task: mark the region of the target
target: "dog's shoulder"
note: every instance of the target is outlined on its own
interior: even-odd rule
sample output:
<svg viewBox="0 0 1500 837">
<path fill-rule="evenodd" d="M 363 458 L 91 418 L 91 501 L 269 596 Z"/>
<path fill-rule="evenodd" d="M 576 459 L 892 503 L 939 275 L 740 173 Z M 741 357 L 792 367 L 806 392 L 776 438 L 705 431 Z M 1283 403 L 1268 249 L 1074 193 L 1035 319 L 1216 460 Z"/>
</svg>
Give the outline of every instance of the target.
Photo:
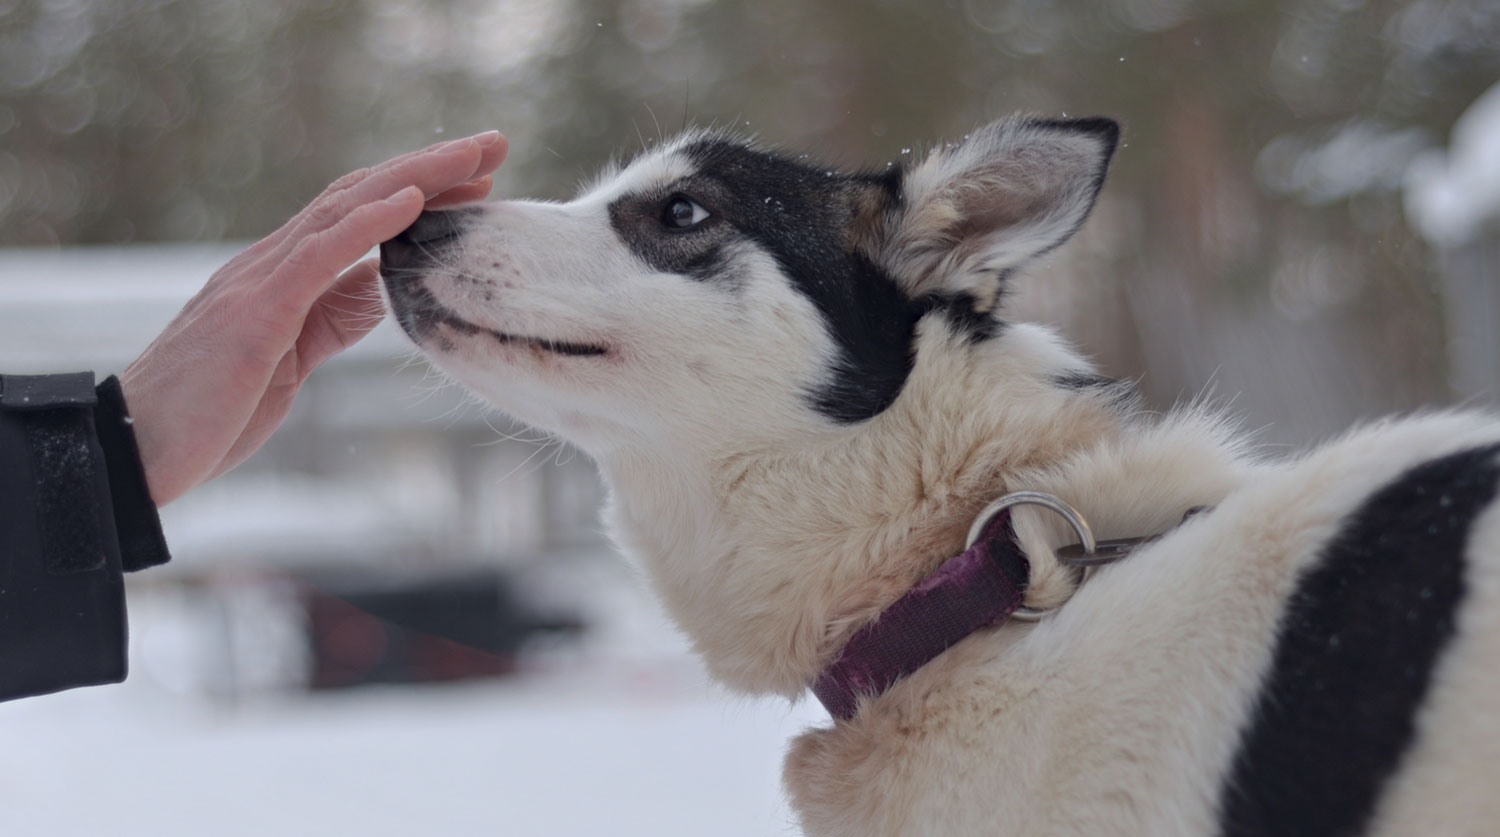
<svg viewBox="0 0 1500 837">
<path fill-rule="evenodd" d="M 1495 686 L 1500 591 L 1500 419 L 1480 413 L 1448 413 L 1390 421 L 1358 429 L 1269 475 L 1250 489 L 1235 516 L 1268 538 L 1288 539 L 1300 545 L 1280 554 L 1278 612 L 1263 651 L 1257 686 L 1242 718 L 1235 754 L 1226 769 L 1219 799 L 1219 817 L 1228 834 L 1277 833 L 1314 824 L 1320 833 L 1353 833 L 1434 815 L 1425 788 L 1448 787 L 1450 794 L 1471 787 L 1461 767 L 1476 748 L 1453 723 L 1472 714 L 1460 708 Z M 1466 804 L 1454 810 L 1471 812 L 1495 806 Z"/>
</svg>

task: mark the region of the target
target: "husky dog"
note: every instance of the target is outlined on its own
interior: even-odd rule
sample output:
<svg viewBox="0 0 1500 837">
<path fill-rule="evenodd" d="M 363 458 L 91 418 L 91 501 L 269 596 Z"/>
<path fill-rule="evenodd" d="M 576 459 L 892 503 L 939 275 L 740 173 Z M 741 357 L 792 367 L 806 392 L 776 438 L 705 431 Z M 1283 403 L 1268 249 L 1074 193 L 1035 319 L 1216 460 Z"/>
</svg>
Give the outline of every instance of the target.
<svg viewBox="0 0 1500 837">
<path fill-rule="evenodd" d="M 1007 320 L 1003 297 L 1021 269 L 1066 240 L 1086 220 L 1120 134 L 1112 120 L 1011 118 L 900 166 L 850 173 L 823 167 L 715 132 L 688 133 L 605 173 L 571 203 L 504 201 L 425 215 L 382 249 L 384 283 L 395 317 L 436 366 L 506 412 L 576 443 L 597 461 L 611 490 L 605 520 L 717 679 L 741 691 L 801 696 L 852 642 L 964 547 L 972 520 L 994 498 L 1020 489 L 1048 492 L 1078 511 L 1102 538 L 1162 536 L 1083 581 L 1056 554 L 1079 536 L 1046 508 L 1013 508 L 1010 537 L 1024 560 L 1024 606 L 1048 615 L 977 629 L 887 686 L 860 694 L 847 715 L 796 738 L 785 761 L 785 784 L 807 833 L 818 835 L 1134 834 L 1496 834 L 1500 817 L 1500 422 L 1478 413 L 1446 413 L 1376 424 L 1286 462 L 1254 458 L 1226 421 L 1204 408 L 1151 416 L 1047 328 Z"/>
</svg>

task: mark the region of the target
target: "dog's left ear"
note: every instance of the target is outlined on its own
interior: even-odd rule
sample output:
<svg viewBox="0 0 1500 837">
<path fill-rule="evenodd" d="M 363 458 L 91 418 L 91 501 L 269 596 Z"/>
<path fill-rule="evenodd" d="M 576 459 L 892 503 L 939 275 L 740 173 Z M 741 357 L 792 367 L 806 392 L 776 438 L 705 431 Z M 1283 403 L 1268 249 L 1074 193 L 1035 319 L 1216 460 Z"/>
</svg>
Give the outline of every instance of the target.
<svg viewBox="0 0 1500 837">
<path fill-rule="evenodd" d="M 1048 120 L 1026 118 L 990 123 L 956 145 L 935 149 L 921 162 L 903 172 L 900 200 L 888 210 L 876 247 L 876 257 L 914 297 L 932 293 L 970 295 L 978 311 L 988 311 L 998 302 L 1004 275 L 1064 242 L 1079 228 L 1093 206 L 1119 138 L 1119 124 L 1106 118 Z"/>
</svg>

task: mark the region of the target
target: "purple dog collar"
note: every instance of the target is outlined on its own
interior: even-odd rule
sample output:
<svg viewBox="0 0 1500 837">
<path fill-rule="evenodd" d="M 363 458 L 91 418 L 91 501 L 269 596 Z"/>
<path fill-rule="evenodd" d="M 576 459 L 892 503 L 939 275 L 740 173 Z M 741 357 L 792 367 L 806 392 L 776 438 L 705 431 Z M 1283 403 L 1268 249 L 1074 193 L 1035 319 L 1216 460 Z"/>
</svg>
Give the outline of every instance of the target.
<svg viewBox="0 0 1500 837">
<path fill-rule="evenodd" d="M 1075 571 L 1080 586 L 1093 567 L 1123 558 L 1135 547 L 1156 538 L 1137 538 L 1097 543 L 1086 520 L 1072 507 L 1055 495 L 1034 491 L 1019 491 L 1002 496 L 980 512 L 970 530 L 965 551 L 952 558 L 853 635 L 834 662 L 820 674 L 811 689 L 834 718 L 844 721 L 855 716 L 860 698 L 877 696 L 975 631 L 1010 621 L 1035 621 L 1054 609 L 1022 606 L 1029 580 L 1030 564 L 1017 543 L 1011 523 L 1010 508 L 1020 505 L 1042 506 L 1065 518 L 1081 541 L 1064 548 L 1070 556 L 1058 560 Z M 1097 554 L 1096 548 L 1109 546 L 1108 554 Z"/>
<path fill-rule="evenodd" d="M 835 719 L 846 720 L 855 716 L 860 698 L 877 696 L 978 629 L 1004 623 L 1020 608 L 1029 579 L 1029 563 L 1014 540 L 1008 507 L 985 520 L 978 537 L 965 551 L 952 558 L 853 635 L 834 662 L 823 670 L 811 690 Z"/>
</svg>

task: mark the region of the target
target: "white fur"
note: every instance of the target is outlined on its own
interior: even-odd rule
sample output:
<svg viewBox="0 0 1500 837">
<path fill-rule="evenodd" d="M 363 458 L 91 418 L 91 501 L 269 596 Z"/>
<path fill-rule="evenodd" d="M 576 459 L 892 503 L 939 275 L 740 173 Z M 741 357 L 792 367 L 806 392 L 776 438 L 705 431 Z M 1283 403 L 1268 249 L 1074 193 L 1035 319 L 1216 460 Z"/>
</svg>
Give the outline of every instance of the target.
<svg viewBox="0 0 1500 837">
<path fill-rule="evenodd" d="M 1079 508 L 1102 538 L 1160 533 L 1195 505 L 1217 506 L 1078 589 L 1050 555 L 1070 534 L 1045 511 L 1018 510 L 1017 533 L 1032 562 L 1031 605 L 1067 604 L 1046 620 L 978 632 L 861 708 L 854 720 L 810 731 L 793 743 L 785 783 L 808 834 L 1204 834 L 1214 829 L 1216 792 L 1271 649 L 1275 624 L 1298 572 L 1317 556 L 1340 520 L 1383 483 L 1418 462 L 1500 437 L 1495 420 L 1476 414 L 1438 415 L 1368 427 L 1291 462 L 1256 463 L 1231 427 L 1210 410 L 1190 408 L 1153 420 L 1123 412 L 1104 395 L 1057 387 L 1054 378 L 1091 367 L 1048 330 L 1016 323 L 977 343 L 936 315 L 919 322 L 913 370 L 895 404 L 865 423 L 835 425 L 807 408 L 805 390 L 826 375 L 837 351 L 814 306 L 788 284 L 768 255 L 748 245 L 733 256 L 741 283 L 734 290 L 651 271 L 612 233 L 606 207 L 617 196 L 670 183 L 692 170 L 675 145 L 632 164 L 568 204 L 497 202 L 425 281 L 436 298 L 469 321 L 497 331 L 608 346 L 606 357 L 563 357 L 529 346 L 449 333 L 450 349 L 425 346 L 436 364 L 500 407 L 576 442 L 595 457 L 612 491 L 605 517 L 619 546 L 637 561 L 714 676 L 736 689 L 798 697 L 852 633 L 960 548 L 972 516 L 995 496 L 1017 489 L 1049 490 Z M 934 288 L 973 295 L 979 310 L 997 293 L 983 284 L 1064 238 L 1087 212 L 1098 142 L 1044 131 L 1017 134 L 1001 125 L 930 158 L 908 175 L 908 210 L 885 220 L 875 248 L 916 294 Z M 1500 511 L 1489 510 L 1474 536 L 1475 593 L 1423 717 L 1420 744 L 1381 804 L 1378 833 L 1479 833 L 1500 821 L 1500 803 L 1482 778 L 1500 759 Z M 1005 210 L 984 209 L 1005 223 L 960 239 L 953 221 L 998 189 L 1020 202 Z M 492 279 L 486 300 L 462 276 Z M 979 187 L 956 183 L 981 172 Z"/>
</svg>

